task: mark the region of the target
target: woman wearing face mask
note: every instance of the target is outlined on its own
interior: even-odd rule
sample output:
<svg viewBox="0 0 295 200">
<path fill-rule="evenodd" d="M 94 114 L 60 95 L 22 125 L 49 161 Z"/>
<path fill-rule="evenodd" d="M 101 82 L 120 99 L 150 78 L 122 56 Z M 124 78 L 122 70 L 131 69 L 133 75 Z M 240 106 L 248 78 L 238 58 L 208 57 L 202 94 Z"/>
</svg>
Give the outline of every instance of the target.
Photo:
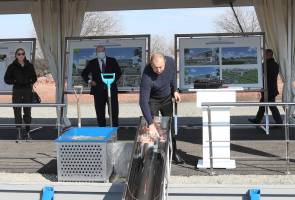
<svg viewBox="0 0 295 200">
<path fill-rule="evenodd" d="M 37 78 L 34 67 L 26 58 L 24 49 L 20 48 L 15 51 L 15 60 L 9 65 L 5 74 L 4 79 L 5 83 L 8 84 L 13 85 L 13 89 L 12 100 L 13 103 L 32 103 L 32 89 L 33 85 L 37 80 Z M 22 124 L 22 120 L 26 124 L 25 129 L 25 134 L 24 134 L 20 125 L 17 125 L 18 134 L 17 135 L 17 140 L 21 140 L 24 137 L 28 137 L 29 135 L 30 128 L 29 124 L 31 123 L 31 107 L 13 107 L 14 111 L 15 121 L 16 124 Z M 22 118 L 22 108 L 24 113 Z"/>
</svg>

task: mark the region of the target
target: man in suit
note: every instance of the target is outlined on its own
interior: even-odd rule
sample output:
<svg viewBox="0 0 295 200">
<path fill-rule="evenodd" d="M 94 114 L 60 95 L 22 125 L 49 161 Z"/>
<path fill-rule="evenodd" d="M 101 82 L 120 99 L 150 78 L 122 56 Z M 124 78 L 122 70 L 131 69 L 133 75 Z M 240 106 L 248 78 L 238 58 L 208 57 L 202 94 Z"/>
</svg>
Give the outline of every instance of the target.
<svg viewBox="0 0 295 200">
<path fill-rule="evenodd" d="M 86 67 L 82 72 L 82 76 L 85 82 L 91 85 L 91 90 L 90 94 L 94 96 L 94 100 L 97 118 L 97 122 L 99 127 L 105 127 L 106 123 L 105 112 L 106 104 L 109 104 L 108 100 L 107 87 L 103 82 L 101 77 L 101 73 L 115 73 L 115 80 L 111 87 L 111 98 L 112 114 L 113 126 L 118 128 L 118 116 L 119 112 L 118 101 L 118 95 L 117 82 L 120 77 L 122 73 L 120 68 L 115 58 L 107 57 L 105 51 L 105 46 L 97 46 L 96 51 L 97 57 L 89 61 Z M 91 74 L 91 78 L 89 77 Z"/>
<path fill-rule="evenodd" d="M 279 67 L 278 63 L 274 60 L 273 56 L 273 52 L 271 49 L 267 49 L 265 53 L 266 58 L 267 76 L 267 80 L 268 98 L 268 102 L 275 102 L 275 97 L 279 94 L 278 89 L 277 83 L 277 79 L 279 72 Z M 247 119 L 252 123 L 257 124 L 261 123 L 262 120 L 265 112 L 265 108 L 264 106 L 260 106 L 255 118 L 251 119 Z M 272 113 L 272 115 L 274 119 L 277 124 L 282 124 L 283 122 L 280 114 L 279 111 L 276 106 L 270 106 L 270 109 Z M 264 102 L 264 92 L 262 92 L 260 102 Z"/>
</svg>

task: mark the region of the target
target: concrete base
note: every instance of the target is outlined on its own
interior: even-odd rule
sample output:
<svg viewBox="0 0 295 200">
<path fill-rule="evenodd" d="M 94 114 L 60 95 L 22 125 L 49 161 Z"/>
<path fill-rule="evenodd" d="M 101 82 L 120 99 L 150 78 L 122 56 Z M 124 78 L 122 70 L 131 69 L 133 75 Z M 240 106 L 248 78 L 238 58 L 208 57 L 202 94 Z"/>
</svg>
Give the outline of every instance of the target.
<svg viewBox="0 0 295 200">
<path fill-rule="evenodd" d="M 222 159 L 223 160 L 219 159 L 221 160 L 213 160 L 213 168 L 218 168 L 222 169 L 220 168 L 227 169 L 232 169 L 236 168 L 236 164 L 235 160 L 231 160 L 227 159 L 226 160 Z M 210 160 L 198 160 L 197 167 L 198 168 L 206 169 L 210 168 Z"/>
</svg>

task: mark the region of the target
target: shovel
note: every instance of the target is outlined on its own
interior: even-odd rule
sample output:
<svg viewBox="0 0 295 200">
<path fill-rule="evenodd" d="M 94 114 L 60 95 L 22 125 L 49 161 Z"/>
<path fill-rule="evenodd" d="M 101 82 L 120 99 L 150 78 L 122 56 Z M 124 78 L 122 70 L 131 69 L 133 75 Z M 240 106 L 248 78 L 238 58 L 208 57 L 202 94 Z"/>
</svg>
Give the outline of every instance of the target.
<svg viewBox="0 0 295 200">
<path fill-rule="evenodd" d="M 112 112 L 111 94 L 111 84 L 114 82 L 115 78 L 115 73 L 101 73 L 101 77 L 103 82 L 107 85 L 108 93 L 108 107 L 110 122 L 110 127 L 113 127 Z"/>
</svg>

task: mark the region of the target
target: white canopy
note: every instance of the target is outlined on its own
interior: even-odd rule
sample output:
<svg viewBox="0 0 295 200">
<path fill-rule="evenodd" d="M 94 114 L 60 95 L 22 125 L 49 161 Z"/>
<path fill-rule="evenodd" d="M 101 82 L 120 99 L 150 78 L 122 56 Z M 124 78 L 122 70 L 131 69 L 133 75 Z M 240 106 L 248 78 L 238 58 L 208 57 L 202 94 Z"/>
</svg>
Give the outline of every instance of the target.
<svg viewBox="0 0 295 200">
<path fill-rule="evenodd" d="M 43 51 L 46 58 L 49 62 L 49 66 L 56 82 L 57 94 L 57 101 L 60 102 L 62 98 L 63 76 L 63 70 L 62 65 L 64 46 L 64 37 L 79 36 L 84 13 L 88 11 L 133 10 L 148 9 L 181 8 L 214 7 L 225 6 L 229 6 L 229 0 L 135 0 L 126 0 L 122 1 L 114 0 L 10 0 L 10 1 L 0 1 L 0 14 L 23 13 L 31 13 L 35 28 Z M 262 28 L 266 33 L 266 39 L 268 47 L 274 49 L 275 54 L 280 64 L 284 82 L 284 101 L 295 101 L 295 84 L 292 85 L 295 79 L 294 52 L 295 44 L 294 33 L 294 16 L 295 6 L 292 0 L 236 0 L 233 2 L 235 6 L 249 6 L 254 5 Z"/>
<path fill-rule="evenodd" d="M 87 3 L 86 11 L 107 11 L 130 10 L 156 9 L 175 8 L 190 8 L 213 7 L 217 7 L 228 6 L 230 1 L 228 0 L 180 0 L 182 1 L 176 0 L 126 0 L 122 1 L 116 0 L 80 0 Z M 0 14 L 23 13 L 30 13 L 31 6 L 32 2 L 35 2 L 39 0 L 1 0 L 0 5 Z M 234 5 L 239 6 L 251 6 L 253 1 L 251 0 L 234 0 Z M 60 0 L 52 0 L 52 2 L 57 2 Z"/>
</svg>

